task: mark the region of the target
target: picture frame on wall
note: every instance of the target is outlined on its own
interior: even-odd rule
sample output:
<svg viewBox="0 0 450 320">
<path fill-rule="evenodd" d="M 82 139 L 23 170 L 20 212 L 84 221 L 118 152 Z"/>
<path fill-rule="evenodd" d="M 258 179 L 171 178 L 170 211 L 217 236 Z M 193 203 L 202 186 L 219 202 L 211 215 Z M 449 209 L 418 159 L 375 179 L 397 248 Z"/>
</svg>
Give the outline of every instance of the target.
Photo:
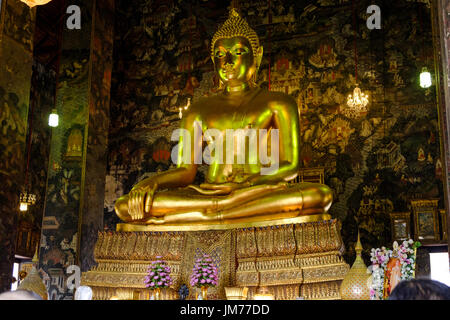
<svg viewBox="0 0 450 320">
<path fill-rule="evenodd" d="M 411 212 L 390 212 L 391 229 L 392 241 L 402 241 L 407 240 L 411 238 L 411 229 L 410 220 Z"/>
<path fill-rule="evenodd" d="M 421 242 L 426 243 L 434 243 L 440 241 L 439 227 L 438 206 L 438 199 L 422 199 L 420 200 L 411 200 L 411 207 L 413 212 L 414 226 L 414 239 Z"/>
</svg>

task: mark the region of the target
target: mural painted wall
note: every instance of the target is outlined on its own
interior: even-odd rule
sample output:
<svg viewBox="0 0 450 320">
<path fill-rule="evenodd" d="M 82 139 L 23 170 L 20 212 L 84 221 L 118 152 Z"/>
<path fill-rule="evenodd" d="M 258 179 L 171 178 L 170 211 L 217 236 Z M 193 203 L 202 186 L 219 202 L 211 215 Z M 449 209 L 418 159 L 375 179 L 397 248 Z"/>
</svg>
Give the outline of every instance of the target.
<svg viewBox="0 0 450 320">
<path fill-rule="evenodd" d="M 8 64 L 0 63 L 0 152 L 2 159 L 0 163 L 0 181 L 2 181 L 2 187 L 0 191 L 0 293 L 10 289 L 15 250 L 15 244 L 19 210 L 19 195 L 24 182 L 25 149 L 32 68 L 32 49 L 35 18 L 35 10 L 30 10 L 25 4 L 15 1 L 10 0 L 1 2 L 0 19 L 0 61 L 8 61 Z"/>
<path fill-rule="evenodd" d="M 59 117 L 59 126 L 52 129 L 51 145 L 46 194 L 46 200 L 40 247 L 40 263 L 41 273 L 48 290 L 50 299 L 72 299 L 72 292 L 65 292 L 65 268 L 77 262 L 78 242 L 78 222 L 80 207 L 83 149 L 85 141 L 84 136 L 86 129 L 86 124 L 88 100 L 87 90 L 88 86 L 88 73 L 89 47 L 82 49 L 67 48 L 65 43 L 73 40 L 63 39 L 63 44 L 56 102 L 56 106 Z"/>
<path fill-rule="evenodd" d="M 95 264 L 93 252 L 97 239 L 98 231 L 103 231 L 103 208 L 105 189 L 105 182 L 107 158 L 107 145 L 109 121 L 110 90 L 112 67 L 113 41 L 114 9 L 114 1 L 97 1 L 95 7 L 94 30 L 92 42 L 92 54 L 91 63 L 92 67 L 89 98 L 89 122 L 85 165 L 84 192 L 84 197 L 81 227 L 80 262 L 82 272 L 87 271 Z"/>
<path fill-rule="evenodd" d="M 241 10 L 249 23 L 256 30 L 265 49 L 258 82 L 263 87 L 268 87 L 269 56 L 271 90 L 286 92 L 296 99 L 301 119 L 301 167 L 325 167 L 325 181 L 334 191 L 335 200 L 329 212 L 344 223 L 342 233 L 347 250 L 345 256 L 348 261 L 353 261 L 358 224 L 367 259 L 368 248 L 391 244 L 389 212 L 407 211 L 410 200 L 416 198 L 442 198 L 442 171 L 435 86 L 425 90 L 419 86 L 418 77 L 423 65 L 433 71 L 434 65 L 429 1 L 358 1 L 355 16 L 351 0 L 285 1 L 271 1 L 271 25 L 269 19 L 268 1 L 241 2 Z M 159 171 L 170 169 L 171 132 L 179 126 L 179 112 L 189 100 L 216 93 L 218 82 L 214 75 L 209 48 L 210 39 L 220 23 L 227 18 L 227 3 L 215 1 L 143 1 L 130 2 L 118 1 L 111 98 L 111 123 L 109 135 L 108 166 L 105 202 L 105 229 L 113 229 L 118 221 L 113 212 L 114 201 L 121 195 L 128 192 L 135 183 Z M 358 84 L 370 97 L 369 110 L 352 118 L 345 113 L 347 96 L 353 91 L 355 80 L 355 33 L 356 37 Z M 366 8 L 373 3 L 379 5 L 382 12 L 382 29 L 369 30 L 366 26 Z M 200 171 L 198 181 L 203 178 Z"/>
<path fill-rule="evenodd" d="M 48 162 L 50 151 L 50 143 L 51 127 L 48 126 L 48 116 L 52 109 L 54 104 L 54 99 L 56 79 L 56 72 L 34 59 L 31 82 L 30 105 L 28 117 L 28 126 L 27 139 L 25 151 L 25 157 L 24 171 L 28 167 L 27 179 L 30 192 L 36 195 L 36 201 L 34 205 L 28 207 L 28 211 L 19 213 L 18 226 L 18 235 L 16 245 L 16 254 L 31 258 L 34 254 L 41 236 L 41 228 L 44 209 L 45 191 L 47 179 Z"/>
<path fill-rule="evenodd" d="M 87 1 L 80 2 L 82 26 L 80 30 L 63 28 L 62 46 L 56 103 L 56 107 L 61 120 L 59 126 L 53 129 L 52 135 L 45 210 L 42 229 L 40 257 L 40 270 L 48 290 L 50 299 L 55 300 L 73 300 L 73 289 L 67 289 L 67 266 L 78 265 L 83 271 L 88 269 L 94 264 L 93 252 L 98 230 L 103 230 L 103 197 L 105 185 L 106 165 L 106 148 L 109 123 L 108 115 L 112 60 L 113 29 L 107 27 L 113 24 L 114 5 L 113 1 Z"/>
</svg>

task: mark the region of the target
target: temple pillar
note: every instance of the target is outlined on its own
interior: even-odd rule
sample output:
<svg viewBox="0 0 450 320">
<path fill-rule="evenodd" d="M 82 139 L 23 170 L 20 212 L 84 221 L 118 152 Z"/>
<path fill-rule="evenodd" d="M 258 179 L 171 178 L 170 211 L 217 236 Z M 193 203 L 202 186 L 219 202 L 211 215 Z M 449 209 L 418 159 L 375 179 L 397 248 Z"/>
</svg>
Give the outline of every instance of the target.
<svg viewBox="0 0 450 320">
<path fill-rule="evenodd" d="M 62 33 L 62 45 L 56 97 L 56 108 L 60 118 L 59 126 L 53 129 L 51 144 L 45 207 L 40 250 L 40 267 L 47 285 L 50 299 L 72 299 L 73 290 L 67 288 L 66 267 L 76 264 L 83 270 L 89 269 L 94 262 L 93 251 L 98 231 L 103 229 L 103 212 L 106 163 L 107 138 L 109 123 L 109 95 L 112 69 L 113 19 L 114 1 L 96 1 L 84 0 L 77 3 L 81 10 L 81 29 L 69 29 L 65 26 Z"/>
<path fill-rule="evenodd" d="M 33 46 L 33 39 L 35 23 L 35 10 L 30 8 L 22 2 L 14 0 L 0 1 L 0 62 L 0 117 L 0 152 L 2 160 L 0 162 L 0 180 L 2 184 L 0 191 L 0 292 L 10 290 L 15 252 L 15 244 L 19 211 L 19 196 L 25 177 L 25 157 L 27 126 L 32 70 Z"/>
<path fill-rule="evenodd" d="M 441 84 L 438 86 L 438 99 L 440 102 L 440 125 L 442 137 L 445 161 L 443 161 L 444 177 L 444 189 L 447 218 L 447 236 L 450 229 L 448 222 L 450 218 L 450 144 L 450 134 L 449 130 L 450 126 L 450 0 L 438 0 L 437 7 L 433 12 L 436 16 L 432 21 L 438 25 L 434 28 L 438 31 L 434 33 L 438 39 L 436 39 L 437 47 L 435 60 L 437 64 L 436 69 L 441 72 L 436 72 L 436 79 Z M 450 238 L 447 238 L 450 249 Z"/>
</svg>

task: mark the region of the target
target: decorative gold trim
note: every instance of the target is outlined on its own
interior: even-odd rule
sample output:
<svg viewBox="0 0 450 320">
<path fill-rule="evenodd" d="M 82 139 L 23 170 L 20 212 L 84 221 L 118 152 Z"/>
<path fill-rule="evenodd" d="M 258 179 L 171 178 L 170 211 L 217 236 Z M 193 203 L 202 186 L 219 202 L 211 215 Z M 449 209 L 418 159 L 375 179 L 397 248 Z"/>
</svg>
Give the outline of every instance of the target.
<svg viewBox="0 0 450 320">
<path fill-rule="evenodd" d="M 244 222 L 215 224 L 207 225 L 193 224 L 188 226 L 184 225 L 144 225 L 121 223 L 117 224 L 117 231 L 128 232 L 139 231 L 137 232 L 148 231 L 156 232 L 175 231 L 196 231 L 219 230 L 225 230 L 243 228 L 262 227 L 283 225 L 304 223 L 322 221 L 331 219 L 331 215 L 324 213 L 326 214 L 309 215 L 277 220 L 259 221 L 248 221 Z"/>
</svg>

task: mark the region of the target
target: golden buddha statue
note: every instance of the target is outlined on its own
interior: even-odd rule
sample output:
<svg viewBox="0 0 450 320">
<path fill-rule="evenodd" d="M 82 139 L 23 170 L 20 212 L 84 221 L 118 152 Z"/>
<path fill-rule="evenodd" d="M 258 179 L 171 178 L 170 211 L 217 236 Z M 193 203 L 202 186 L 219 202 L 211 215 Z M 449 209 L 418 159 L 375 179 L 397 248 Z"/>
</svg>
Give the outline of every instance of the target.
<svg viewBox="0 0 450 320">
<path fill-rule="evenodd" d="M 129 193 L 116 200 L 115 212 L 126 223 L 118 226 L 120 231 L 135 231 L 150 230 L 143 227 L 172 226 L 172 230 L 192 230 L 221 229 L 239 226 L 244 227 L 306 222 L 331 219 L 327 213 L 332 201 L 332 192 L 326 185 L 311 183 L 287 183 L 297 176 L 299 161 L 299 119 L 296 101 L 287 94 L 259 89 L 254 82 L 261 61 L 263 50 L 257 35 L 235 9 L 231 9 L 229 17 L 214 35 L 211 46 L 211 56 L 223 90 L 217 95 L 200 99 L 183 114 L 179 142 L 177 167 L 143 180 L 136 184 Z M 255 141 L 241 140 L 240 147 L 250 145 L 243 154 L 237 154 L 238 163 L 234 163 L 236 153 L 236 135 L 230 137 L 227 131 L 244 132 L 244 140 L 249 131 L 260 131 L 258 147 L 272 150 L 270 159 L 250 152 Z M 214 156 L 210 158 L 205 184 L 192 185 L 198 169 L 198 149 L 202 147 L 203 135 L 214 151 Z M 227 163 L 223 163 L 223 145 L 217 144 L 217 140 L 227 140 Z M 211 130 L 215 133 L 215 141 L 205 133 Z M 228 148 L 230 140 L 232 148 Z"/>
</svg>

